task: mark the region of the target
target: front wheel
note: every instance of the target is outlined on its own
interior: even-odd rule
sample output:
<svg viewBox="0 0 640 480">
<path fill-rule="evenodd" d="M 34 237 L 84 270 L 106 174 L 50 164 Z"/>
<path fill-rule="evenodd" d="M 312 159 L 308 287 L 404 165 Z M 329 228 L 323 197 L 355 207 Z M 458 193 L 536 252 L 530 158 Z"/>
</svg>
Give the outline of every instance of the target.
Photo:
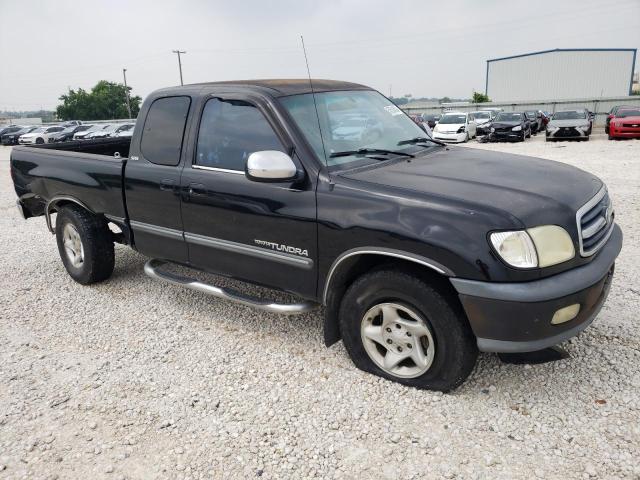
<svg viewBox="0 0 640 480">
<path fill-rule="evenodd" d="M 59 253 L 63 263 L 69 275 L 77 282 L 85 285 L 103 281 L 110 277 L 113 271 L 115 262 L 114 249 L 112 234 L 107 225 L 106 221 L 75 205 L 71 205 L 60 209 L 56 219 L 56 234 Z"/>
<path fill-rule="evenodd" d="M 464 382 L 474 368 L 478 352 L 474 335 L 460 306 L 419 277 L 396 270 L 384 269 L 365 274 L 351 285 L 342 299 L 339 312 L 340 327 L 345 347 L 356 367 L 365 371 L 412 387 L 442 391 L 452 390 Z"/>
</svg>

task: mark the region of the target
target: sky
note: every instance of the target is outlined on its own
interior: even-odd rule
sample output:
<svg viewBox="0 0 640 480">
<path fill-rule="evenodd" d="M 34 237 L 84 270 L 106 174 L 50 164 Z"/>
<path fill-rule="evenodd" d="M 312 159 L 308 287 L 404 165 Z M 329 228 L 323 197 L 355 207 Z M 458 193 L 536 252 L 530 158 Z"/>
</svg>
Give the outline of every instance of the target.
<svg viewBox="0 0 640 480">
<path fill-rule="evenodd" d="M 101 79 L 122 83 L 122 69 L 127 68 L 127 80 L 136 95 L 144 97 L 155 89 L 180 84 L 175 48 L 186 51 L 182 58 L 184 83 L 242 79 L 275 78 L 306 78 L 307 73 L 299 35 L 304 36 L 312 77 L 364 83 L 388 95 L 423 97 L 470 97 L 473 90 L 484 91 L 486 59 L 558 48 L 640 48 L 640 0 L 540 0 L 534 1 L 378 0 L 238 0 L 234 1 L 196 0 L 171 1 L 163 0 L 94 0 L 70 1 L 0 0 L 0 110 L 55 109 L 59 96 L 71 88 L 89 89 Z"/>
</svg>

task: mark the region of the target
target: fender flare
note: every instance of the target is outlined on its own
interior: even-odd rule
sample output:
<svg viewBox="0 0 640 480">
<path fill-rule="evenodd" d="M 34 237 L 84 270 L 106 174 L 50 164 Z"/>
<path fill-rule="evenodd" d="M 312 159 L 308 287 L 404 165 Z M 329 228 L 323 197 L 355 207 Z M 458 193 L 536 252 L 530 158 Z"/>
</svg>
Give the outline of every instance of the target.
<svg viewBox="0 0 640 480">
<path fill-rule="evenodd" d="M 46 204 L 44 212 L 47 227 L 51 234 L 55 234 L 55 230 L 53 228 L 51 220 L 51 214 L 54 209 L 58 203 L 63 201 L 68 202 L 74 203 L 80 206 L 91 213 L 96 214 L 87 205 L 75 198 L 71 196 L 65 195 L 59 195 L 51 198 Z"/>
<path fill-rule="evenodd" d="M 331 281 L 340 264 L 347 259 L 359 255 L 377 255 L 403 259 L 409 261 L 425 266 L 433 270 L 442 275 L 449 277 L 455 277 L 454 272 L 447 267 L 436 261 L 427 257 L 399 250 L 381 247 L 358 247 L 344 252 L 337 257 L 332 264 L 327 275 L 324 285 L 322 299 L 322 304 L 326 305 L 327 298 Z"/>
</svg>

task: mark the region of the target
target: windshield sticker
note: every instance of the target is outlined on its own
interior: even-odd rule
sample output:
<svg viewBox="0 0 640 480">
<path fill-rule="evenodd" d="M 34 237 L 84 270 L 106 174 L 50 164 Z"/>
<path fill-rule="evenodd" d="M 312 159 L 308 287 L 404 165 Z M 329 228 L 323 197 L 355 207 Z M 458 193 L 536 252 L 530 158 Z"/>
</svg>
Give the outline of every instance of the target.
<svg viewBox="0 0 640 480">
<path fill-rule="evenodd" d="M 394 105 L 388 105 L 383 108 L 388 112 L 388 113 L 394 116 L 398 115 L 402 115 L 403 112 L 396 106 Z"/>
</svg>

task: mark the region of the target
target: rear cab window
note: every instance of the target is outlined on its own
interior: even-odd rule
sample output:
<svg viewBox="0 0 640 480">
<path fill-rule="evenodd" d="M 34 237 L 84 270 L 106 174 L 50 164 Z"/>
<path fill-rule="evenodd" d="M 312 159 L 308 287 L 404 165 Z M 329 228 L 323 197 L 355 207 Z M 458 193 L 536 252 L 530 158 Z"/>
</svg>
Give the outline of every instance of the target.
<svg viewBox="0 0 640 480">
<path fill-rule="evenodd" d="M 175 166 L 179 164 L 180 160 L 185 128 L 191 102 L 191 98 L 187 96 L 175 96 L 156 99 L 152 104 L 148 112 L 143 129 L 140 150 L 146 160 L 159 165 Z"/>
</svg>

